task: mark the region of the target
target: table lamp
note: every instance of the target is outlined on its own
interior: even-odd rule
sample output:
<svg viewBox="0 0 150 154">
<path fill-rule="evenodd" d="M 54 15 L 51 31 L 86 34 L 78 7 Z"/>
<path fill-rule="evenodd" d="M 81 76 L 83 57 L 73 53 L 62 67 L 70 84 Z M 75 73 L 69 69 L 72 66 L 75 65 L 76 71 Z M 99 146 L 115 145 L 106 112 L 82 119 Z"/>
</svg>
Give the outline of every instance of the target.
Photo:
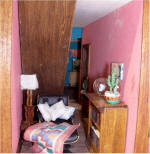
<svg viewBox="0 0 150 154">
<path fill-rule="evenodd" d="M 39 85 L 38 87 L 38 82 L 36 74 L 28 75 L 22 74 L 21 77 L 21 89 L 23 90 L 27 90 L 26 104 L 24 105 L 25 111 L 25 121 L 29 122 L 30 124 L 33 123 L 34 111 L 34 107 L 32 103 L 32 90 L 34 90 L 38 89 Z"/>
</svg>

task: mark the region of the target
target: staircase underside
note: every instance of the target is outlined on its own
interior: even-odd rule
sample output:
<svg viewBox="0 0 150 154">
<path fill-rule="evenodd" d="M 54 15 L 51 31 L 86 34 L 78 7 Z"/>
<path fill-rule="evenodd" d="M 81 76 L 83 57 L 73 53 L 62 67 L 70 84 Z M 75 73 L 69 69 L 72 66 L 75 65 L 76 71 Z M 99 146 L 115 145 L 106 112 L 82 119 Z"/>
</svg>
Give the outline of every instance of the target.
<svg viewBox="0 0 150 154">
<path fill-rule="evenodd" d="M 72 27 L 75 5 L 75 0 L 72 1 L 68 0 L 57 0 L 53 1 L 19 1 L 19 9 L 20 31 L 21 50 L 22 66 L 22 74 L 37 74 L 38 79 L 39 83 L 39 89 L 37 92 L 41 94 L 63 94 L 65 76 L 67 64 L 69 47 L 69 44 L 71 36 Z"/>
</svg>

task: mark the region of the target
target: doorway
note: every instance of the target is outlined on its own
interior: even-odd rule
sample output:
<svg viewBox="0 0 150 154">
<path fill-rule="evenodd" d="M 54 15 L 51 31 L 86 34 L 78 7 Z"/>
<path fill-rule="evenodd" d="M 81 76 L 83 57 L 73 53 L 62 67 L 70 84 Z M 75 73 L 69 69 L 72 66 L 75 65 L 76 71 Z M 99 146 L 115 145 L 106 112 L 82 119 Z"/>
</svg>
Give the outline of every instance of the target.
<svg viewBox="0 0 150 154">
<path fill-rule="evenodd" d="M 79 103 L 80 101 L 81 93 L 84 92 L 88 91 L 90 89 L 89 86 L 88 81 L 89 83 L 88 79 L 89 81 L 88 77 L 90 69 L 90 44 L 86 44 L 84 45 L 83 45 L 81 53 L 81 57 L 80 70 L 80 77 L 79 92 Z"/>
<path fill-rule="evenodd" d="M 72 30 L 72 36 L 71 38 L 69 51 L 68 56 L 68 62 L 66 72 L 65 82 L 64 87 L 64 95 L 68 95 L 71 101 L 77 102 L 78 100 L 79 83 L 80 69 L 81 50 L 82 38 L 82 28 L 78 27 L 73 27 Z"/>
</svg>

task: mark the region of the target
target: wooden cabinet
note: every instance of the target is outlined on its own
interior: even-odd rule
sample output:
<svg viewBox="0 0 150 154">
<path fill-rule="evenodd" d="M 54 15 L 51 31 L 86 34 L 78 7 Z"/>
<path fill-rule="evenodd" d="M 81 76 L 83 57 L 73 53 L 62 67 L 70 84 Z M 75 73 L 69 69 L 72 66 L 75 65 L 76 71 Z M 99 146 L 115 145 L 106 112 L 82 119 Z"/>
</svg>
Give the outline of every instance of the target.
<svg viewBox="0 0 150 154">
<path fill-rule="evenodd" d="M 106 103 L 103 97 L 101 97 L 94 93 L 86 93 L 84 96 L 88 98 L 89 108 L 88 122 L 87 141 L 87 145 L 89 149 L 90 152 L 109 153 L 122 153 L 124 152 L 125 140 L 126 129 L 127 109 L 127 105 L 122 102 L 119 103 L 114 105 Z"/>
</svg>

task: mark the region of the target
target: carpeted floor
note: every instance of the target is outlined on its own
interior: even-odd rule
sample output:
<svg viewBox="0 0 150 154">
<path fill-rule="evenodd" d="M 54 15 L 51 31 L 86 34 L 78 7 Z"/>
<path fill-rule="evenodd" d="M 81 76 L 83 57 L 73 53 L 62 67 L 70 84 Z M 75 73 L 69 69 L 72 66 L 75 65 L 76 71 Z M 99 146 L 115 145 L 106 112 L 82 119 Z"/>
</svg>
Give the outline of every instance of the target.
<svg viewBox="0 0 150 154">
<path fill-rule="evenodd" d="M 69 100 L 69 101 L 68 105 L 74 107 L 78 110 L 81 110 L 81 105 L 75 100 Z"/>
<path fill-rule="evenodd" d="M 78 128 L 78 132 L 80 137 L 78 141 L 75 143 L 73 143 L 69 149 L 72 153 L 87 153 L 89 152 L 85 143 L 85 135 L 82 123 L 80 117 L 80 110 L 77 109 L 75 112 L 74 117 L 74 124 L 79 123 L 80 123 L 80 127 Z M 21 153 L 32 153 L 32 149 L 31 146 L 32 148 L 32 143 L 30 142 L 24 141 L 21 149 Z"/>
</svg>

